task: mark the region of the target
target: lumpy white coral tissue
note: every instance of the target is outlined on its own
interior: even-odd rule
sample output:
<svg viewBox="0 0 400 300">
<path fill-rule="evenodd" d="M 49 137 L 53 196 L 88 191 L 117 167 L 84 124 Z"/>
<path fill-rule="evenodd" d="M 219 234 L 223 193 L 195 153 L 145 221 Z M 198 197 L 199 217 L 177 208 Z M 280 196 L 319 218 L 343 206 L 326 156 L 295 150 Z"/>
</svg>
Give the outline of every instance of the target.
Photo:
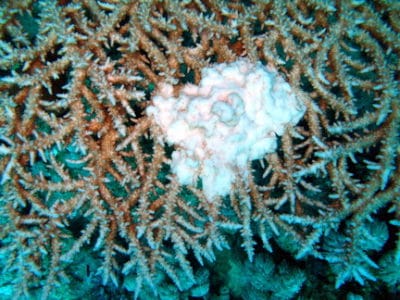
<svg viewBox="0 0 400 300">
<path fill-rule="evenodd" d="M 249 161 L 262 158 L 266 153 L 274 152 L 277 145 L 276 136 L 283 134 L 286 124 L 295 125 L 302 117 L 306 108 L 296 96 L 288 83 L 271 68 L 263 66 L 260 62 L 253 64 L 245 58 L 232 63 L 219 64 L 202 70 L 202 78 L 199 85 L 187 84 L 181 90 L 177 98 L 173 96 L 173 86 L 163 83 L 154 97 L 152 105 L 147 108 L 147 114 L 152 117 L 163 133 L 162 140 L 174 145 L 176 150 L 172 154 L 172 170 L 182 185 L 195 184 L 199 176 L 202 180 L 203 191 L 210 202 L 216 196 L 228 195 L 236 175 L 240 173 L 242 178 L 247 178 L 246 166 Z"/>
</svg>

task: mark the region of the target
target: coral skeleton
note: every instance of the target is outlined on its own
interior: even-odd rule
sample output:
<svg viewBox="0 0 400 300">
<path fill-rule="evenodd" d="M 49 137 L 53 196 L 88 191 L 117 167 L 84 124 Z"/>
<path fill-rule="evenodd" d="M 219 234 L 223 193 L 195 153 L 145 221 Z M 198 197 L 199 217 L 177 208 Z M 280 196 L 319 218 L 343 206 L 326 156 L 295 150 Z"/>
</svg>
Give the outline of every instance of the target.
<svg viewBox="0 0 400 300">
<path fill-rule="evenodd" d="M 178 149 L 172 153 L 171 168 L 181 185 L 196 183 L 199 175 L 202 180 L 204 193 L 210 202 L 214 197 L 228 195 L 235 180 L 235 173 L 239 173 L 247 179 L 247 166 L 251 160 L 262 159 L 266 153 L 275 152 L 277 135 L 283 135 L 286 124 L 295 125 L 304 114 L 305 107 L 296 97 L 288 84 L 274 70 L 263 67 L 261 63 L 255 65 L 246 60 L 239 60 L 230 64 L 223 63 L 202 70 L 202 78 L 198 86 L 187 84 L 180 91 L 178 98 L 173 97 L 173 85 L 161 85 L 160 92 L 155 94 L 153 98 L 153 106 L 147 107 L 147 114 L 153 117 L 165 136 L 166 141 Z"/>
</svg>

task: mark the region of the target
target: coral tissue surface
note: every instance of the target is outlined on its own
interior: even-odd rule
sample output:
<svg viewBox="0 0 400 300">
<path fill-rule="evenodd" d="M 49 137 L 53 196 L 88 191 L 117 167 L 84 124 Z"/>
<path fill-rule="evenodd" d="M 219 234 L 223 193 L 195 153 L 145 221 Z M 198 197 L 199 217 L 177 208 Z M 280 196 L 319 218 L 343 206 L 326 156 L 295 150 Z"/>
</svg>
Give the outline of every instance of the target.
<svg viewBox="0 0 400 300">
<path fill-rule="evenodd" d="M 399 299 L 400 262 L 400 1 L 380 0 L 296 0 L 290 1 L 268 0 L 164 0 L 35 0 L 3 1 L 0 8 L 0 299 L 228 299 Z"/>
</svg>

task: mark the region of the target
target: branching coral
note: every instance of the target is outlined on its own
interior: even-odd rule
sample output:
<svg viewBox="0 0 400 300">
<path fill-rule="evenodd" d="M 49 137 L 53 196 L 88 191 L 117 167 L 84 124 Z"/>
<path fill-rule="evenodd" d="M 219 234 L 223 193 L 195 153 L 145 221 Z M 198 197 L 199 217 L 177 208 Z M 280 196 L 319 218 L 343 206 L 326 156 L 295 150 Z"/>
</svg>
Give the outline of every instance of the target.
<svg viewBox="0 0 400 300">
<path fill-rule="evenodd" d="M 400 8 L 394 1 L 320 1 L 316 0 L 280 1 L 162 1 L 29 0 L 2 2 L 0 29 L 0 88 L 1 252 L 8 260 L 3 269 L 13 279 L 2 284 L 12 286 L 15 298 L 32 296 L 46 298 L 61 292 L 57 285 L 72 279 L 80 252 L 90 253 L 104 287 L 110 283 L 121 287 L 124 275 L 135 278 L 134 293 L 137 298 L 145 287 L 157 293 L 161 272 L 183 291 L 189 281 L 195 287 L 197 266 L 214 260 L 216 251 L 229 247 L 231 237 L 240 237 L 242 246 L 251 262 L 260 245 L 272 252 L 281 247 L 298 259 L 313 257 L 332 265 L 332 246 L 345 248 L 346 257 L 338 257 L 346 267 L 344 274 L 331 266 L 338 282 L 355 280 L 360 283 L 377 278 L 383 273 L 365 273 L 374 262 L 369 255 L 380 247 L 366 246 L 361 242 L 373 221 L 387 229 L 387 241 L 377 238 L 396 263 L 400 264 L 399 214 L 400 160 L 399 128 L 400 124 L 399 102 Z M 184 188 L 170 170 L 173 147 L 160 143 L 161 130 L 145 113 L 160 82 L 170 83 L 176 96 L 186 83 L 199 84 L 202 69 L 218 63 L 230 63 L 244 57 L 252 62 L 272 66 L 287 81 L 307 110 L 299 124 L 287 128 L 279 140 L 277 150 L 246 166 L 247 179 L 235 181 L 228 195 L 208 202 L 200 183 Z M 385 276 L 384 281 L 393 287 L 395 281 Z M 363 257 L 352 258 L 351 253 L 362 253 Z M 349 272 L 353 263 L 358 274 Z M 94 272 L 88 266 L 86 273 Z"/>
</svg>

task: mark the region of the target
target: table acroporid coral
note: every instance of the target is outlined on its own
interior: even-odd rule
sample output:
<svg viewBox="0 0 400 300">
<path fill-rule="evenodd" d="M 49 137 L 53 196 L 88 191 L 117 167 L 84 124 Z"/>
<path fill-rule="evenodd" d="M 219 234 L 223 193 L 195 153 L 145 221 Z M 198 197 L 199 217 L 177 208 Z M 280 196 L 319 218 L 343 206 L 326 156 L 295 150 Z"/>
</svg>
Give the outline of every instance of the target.
<svg viewBox="0 0 400 300">
<path fill-rule="evenodd" d="M 262 0 L 231 1 L 125 0 L 25 0 L 0 3 L 0 299 L 187 299 L 191 297 L 210 299 L 266 299 L 399 298 L 400 232 L 400 104 L 400 9 L 398 1 Z"/>
</svg>

